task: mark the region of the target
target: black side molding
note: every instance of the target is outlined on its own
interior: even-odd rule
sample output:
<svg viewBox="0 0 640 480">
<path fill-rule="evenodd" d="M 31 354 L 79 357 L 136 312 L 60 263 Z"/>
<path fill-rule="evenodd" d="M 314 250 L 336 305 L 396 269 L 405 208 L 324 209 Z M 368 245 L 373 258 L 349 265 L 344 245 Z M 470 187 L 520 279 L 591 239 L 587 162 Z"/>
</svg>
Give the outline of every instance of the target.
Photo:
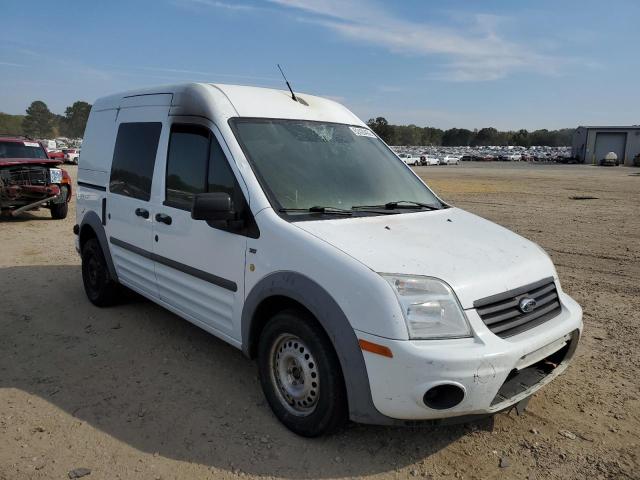
<svg viewBox="0 0 640 480">
<path fill-rule="evenodd" d="M 106 192 L 106 187 L 99 185 L 93 184 L 91 183 L 78 181 L 76 185 L 92 189 L 101 191 Z"/>
<path fill-rule="evenodd" d="M 130 251 L 136 254 L 169 267 L 213 284 L 233 292 L 237 292 L 237 284 L 232 281 L 209 273 L 184 264 L 180 263 L 145 250 L 113 237 L 110 237 L 110 243 L 117 246 Z"/>
<path fill-rule="evenodd" d="M 102 200 L 101 204 L 102 224 L 104 226 L 106 226 L 107 220 L 106 214 L 107 216 L 106 209 L 106 198 L 103 197 Z"/>
</svg>

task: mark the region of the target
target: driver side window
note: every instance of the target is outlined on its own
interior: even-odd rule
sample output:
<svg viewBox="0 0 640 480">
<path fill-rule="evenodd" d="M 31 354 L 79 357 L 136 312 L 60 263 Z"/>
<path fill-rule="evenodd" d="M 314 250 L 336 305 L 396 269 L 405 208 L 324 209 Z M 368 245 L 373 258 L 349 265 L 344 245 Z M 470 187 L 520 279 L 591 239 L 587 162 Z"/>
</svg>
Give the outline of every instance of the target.
<svg viewBox="0 0 640 480">
<path fill-rule="evenodd" d="M 174 125 L 171 130 L 167 160 L 167 167 L 165 187 L 165 204 L 180 209 L 190 210 L 194 194 L 207 192 L 206 177 L 211 135 L 208 129 L 193 125 Z"/>
<path fill-rule="evenodd" d="M 230 195 L 239 221 L 229 223 L 226 227 L 218 225 L 214 227 L 251 237 L 256 236 L 257 229 L 247 203 L 230 166 L 228 160 L 217 139 L 209 129 L 202 126 L 189 124 L 174 124 L 171 129 L 167 159 L 165 190 L 165 205 L 175 208 L 191 211 L 194 195 L 201 193 L 224 192 Z"/>
</svg>

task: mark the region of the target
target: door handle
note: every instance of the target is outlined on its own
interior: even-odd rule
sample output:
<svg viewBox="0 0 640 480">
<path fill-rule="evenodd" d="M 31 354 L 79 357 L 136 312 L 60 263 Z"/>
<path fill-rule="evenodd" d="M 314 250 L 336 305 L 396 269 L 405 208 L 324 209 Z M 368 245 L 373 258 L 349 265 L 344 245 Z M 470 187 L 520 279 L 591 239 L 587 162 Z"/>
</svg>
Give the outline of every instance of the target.
<svg viewBox="0 0 640 480">
<path fill-rule="evenodd" d="M 136 215 L 145 219 L 148 219 L 149 217 L 149 211 L 143 208 L 136 208 L 135 213 Z"/>
<path fill-rule="evenodd" d="M 158 213 L 155 217 L 156 221 L 161 223 L 165 223 L 167 225 L 171 225 L 172 221 L 172 218 L 168 215 L 162 213 Z"/>
</svg>

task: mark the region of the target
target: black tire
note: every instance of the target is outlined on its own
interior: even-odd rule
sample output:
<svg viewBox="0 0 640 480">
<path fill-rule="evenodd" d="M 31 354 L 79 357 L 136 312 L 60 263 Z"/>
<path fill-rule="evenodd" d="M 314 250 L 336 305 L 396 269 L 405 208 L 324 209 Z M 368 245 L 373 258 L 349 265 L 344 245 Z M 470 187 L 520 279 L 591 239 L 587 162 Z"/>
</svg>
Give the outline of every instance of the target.
<svg viewBox="0 0 640 480">
<path fill-rule="evenodd" d="M 87 240 L 82 249 L 82 275 L 85 291 L 88 298 L 93 304 L 100 307 L 104 307 L 112 305 L 116 303 L 120 291 L 118 283 L 111 278 L 105 258 L 101 248 L 96 238 L 92 238 Z"/>
<path fill-rule="evenodd" d="M 68 212 L 68 204 L 67 200 L 68 194 L 68 187 L 64 186 L 61 186 L 60 189 L 61 190 L 60 195 L 62 201 L 59 203 L 50 202 L 50 207 L 51 217 L 54 219 L 66 219 Z"/>
<path fill-rule="evenodd" d="M 258 362 L 260 382 L 267 400 L 277 418 L 289 429 L 299 435 L 306 437 L 316 437 L 334 432 L 345 424 L 348 419 L 347 397 L 340 365 L 332 344 L 324 331 L 308 313 L 296 310 L 285 310 L 274 315 L 268 322 L 261 334 L 258 349 Z M 290 397 L 289 403 L 285 398 L 285 387 L 280 387 L 278 372 L 285 365 L 290 365 L 291 355 L 299 353 L 301 362 L 308 362 L 296 370 L 286 376 L 295 383 L 296 377 L 302 386 L 293 388 L 310 389 L 302 396 L 309 395 L 302 402 L 309 400 L 309 410 L 304 411 L 299 398 Z"/>
<path fill-rule="evenodd" d="M 66 219 L 68 212 L 68 202 L 65 201 L 64 203 L 56 204 L 52 204 L 50 207 L 51 217 L 54 219 Z"/>
</svg>

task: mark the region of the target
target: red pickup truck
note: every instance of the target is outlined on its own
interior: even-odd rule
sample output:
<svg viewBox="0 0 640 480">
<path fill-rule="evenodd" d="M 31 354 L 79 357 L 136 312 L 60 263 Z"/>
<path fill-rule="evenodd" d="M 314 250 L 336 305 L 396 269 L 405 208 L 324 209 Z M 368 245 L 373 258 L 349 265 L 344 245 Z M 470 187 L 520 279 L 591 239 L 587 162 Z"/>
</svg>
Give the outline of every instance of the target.
<svg viewBox="0 0 640 480">
<path fill-rule="evenodd" d="M 67 216 L 68 206 L 72 192 L 72 183 L 71 178 L 67 172 L 59 167 L 61 160 L 49 158 L 46 150 L 41 144 L 26 137 L 16 136 L 0 136 L 0 212 L 9 212 L 13 217 L 24 211 L 37 209 L 43 207 L 50 210 L 53 219 L 63 219 Z"/>
</svg>

